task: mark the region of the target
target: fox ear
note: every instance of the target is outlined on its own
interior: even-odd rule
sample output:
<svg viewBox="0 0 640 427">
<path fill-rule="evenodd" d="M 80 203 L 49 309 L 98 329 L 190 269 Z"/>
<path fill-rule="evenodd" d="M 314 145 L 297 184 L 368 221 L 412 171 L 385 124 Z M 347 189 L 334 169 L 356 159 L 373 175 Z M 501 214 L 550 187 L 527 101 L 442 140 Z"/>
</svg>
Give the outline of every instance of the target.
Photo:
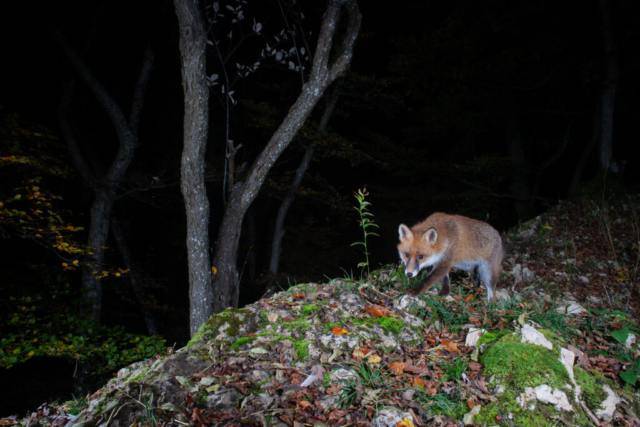
<svg viewBox="0 0 640 427">
<path fill-rule="evenodd" d="M 437 239 L 437 232 L 435 228 L 430 228 L 424 233 L 423 237 L 425 241 L 425 242 L 432 245 L 436 243 Z"/>
<path fill-rule="evenodd" d="M 407 241 L 413 239 L 413 234 L 407 225 L 401 224 L 398 229 L 400 241 Z"/>
</svg>

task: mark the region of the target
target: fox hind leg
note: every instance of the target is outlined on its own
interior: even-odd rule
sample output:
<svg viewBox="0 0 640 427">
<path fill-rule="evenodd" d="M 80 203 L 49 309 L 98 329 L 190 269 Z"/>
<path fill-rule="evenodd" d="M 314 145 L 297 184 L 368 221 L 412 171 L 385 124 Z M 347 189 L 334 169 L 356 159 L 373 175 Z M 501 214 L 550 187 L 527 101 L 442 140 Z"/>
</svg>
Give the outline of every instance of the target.
<svg viewBox="0 0 640 427">
<path fill-rule="evenodd" d="M 501 268 L 500 264 L 495 265 L 491 265 L 486 261 L 479 264 L 476 268 L 479 274 L 480 278 L 484 284 L 487 290 L 487 301 L 493 301 L 495 297 L 495 291 L 496 285 L 500 276 L 500 272 Z"/>
</svg>

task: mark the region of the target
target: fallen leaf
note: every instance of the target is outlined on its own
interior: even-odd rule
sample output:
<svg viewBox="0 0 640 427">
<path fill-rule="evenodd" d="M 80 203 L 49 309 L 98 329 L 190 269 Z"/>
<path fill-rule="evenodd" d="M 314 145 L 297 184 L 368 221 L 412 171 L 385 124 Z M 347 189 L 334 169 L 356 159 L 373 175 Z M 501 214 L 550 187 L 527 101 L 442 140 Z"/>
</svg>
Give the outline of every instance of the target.
<svg viewBox="0 0 640 427">
<path fill-rule="evenodd" d="M 476 362 L 470 361 L 469 363 L 469 367 L 471 370 L 472 371 L 478 371 L 482 369 L 482 365 L 481 364 Z"/>
<path fill-rule="evenodd" d="M 348 335 L 349 334 L 347 330 L 336 325 L 336 326 L 333 327 L 332 332 L 334 335 L 339 336 L 346 334 Z"/>
<path fill-rule="evenodd" d="M 457 346 L 457 343 L 453 342 L 447 344 L 444 349 L 447 351 L 454 352 L 458 352 L 460 351 Z"/>
<path fill-rule="evenodd" d="M 421 388 L 424 389 L 426 385 L 424 381 L 418 377 L 415 377 L 413 380 L 413 386 L 417 388 Z"/>
<path fill-rule="evenodd" d="M 386 308 L 379 305 L 376 305 L 372 306 L 365 306 L 364 311 L 370 314 L 374 317 L 382 317 L 387 315 L 390 314 L 390 310 Z"/>
<path fill-rule="evenodd" d="M 376 354 L 372 354 L 368 359 L 368 362 L 372 364 L 377 364 L 381 362 L 381 357 Z"/>
<path fill-rule="evenodd" d="M 290 316 L 286 317 L 281 320 L 284 322 L 291 322 L 295 321 L 295 318 Z"/>
<path fill-rule="evenodd" d="M 470 409 L 471 408 L 472 408 L 477 405 L 476 404 L 475 399 L 472 397 L 468 399 L 467 403 Z"/>
<path fill-rule="evenodd" d="M 467 295 L 464 299 L 463 302 L 467 302 L 474 298 L 474 295 L 472 294 Z"/>
<path fill-rule="evenodd" d="M 415 394 L 416 390 L 412 389 L 407 389 L 402 395 L 403 399 L 407 400 L 408 401 L 412 401 L 413 395 Z"/>
<path fill-rule="evenodd" d="M 303 294 L 292 294 L 292 297 L 295 299 L 302 299 L 306 296 Z"/>
<path fill-rule="evenodd" d="M 299 406 L 303 408 L 303 409 L 312 408 L 313 406 L 313 404 L 312 403 L 308 401 L 303 400 L 298 402 Z"/>
<path fill-rule="evenodd" d="M 398 421 L 397 427 L 414 427 L 413 421 L 407 418 L 406 418 L 399 422 Z"/>
<path fill-rule="evenodd" d="M 401 362 L 393 362 L 388 365 L 389 370 L 395 375 L 401 375 L 404 371 L 404 364 Z"/>
<path fill-rule="evenodd" d="M 334 395 L 339 393 L 342 388 L 342 385 L 339 385 L 331 384 L 329 388 L 329 389 L 326 390 L 326 394 L 330 395 Z"/>
</svg>

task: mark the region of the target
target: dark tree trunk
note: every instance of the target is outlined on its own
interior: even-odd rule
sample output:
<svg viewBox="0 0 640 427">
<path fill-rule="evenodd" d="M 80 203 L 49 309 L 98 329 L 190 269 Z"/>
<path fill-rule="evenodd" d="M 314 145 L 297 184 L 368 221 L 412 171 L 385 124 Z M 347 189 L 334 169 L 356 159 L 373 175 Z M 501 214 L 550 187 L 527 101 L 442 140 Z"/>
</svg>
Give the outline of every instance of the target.
<svg viewBox="0 0 640 427">
<path fill-rule="evenodd" d="M 519 219 L 524 220 L 528 219 L 535 215 L 535 211 L 529 187 L 528 164 L 527 165 L 525 145 L 520 132 L 518 118 L 518 113 L 513 105 L 509 105 L 506 115 L 506 136 L 508 147 L 508 151 L 513 167 L 512 182 L 511 180 L 510 190 L 515 197 L 514 204 L 517 215 Z"/>
<path fill-rule="evenodd" d="M 134 264 L 131 252 L 123 231 L 116 219 L 112 216 L 111 221 L 111 231 L 115 241 L 123 263 L 125 268 L 129 271 L 127 276 L 137 302 L 140 307 L 149 335 L 159 335 L 159 329 L 155 318 L 149 307 L 149 300 L 138 280 L 137 275 L 137 270 Z"/>
<path fill-rule="evenodd" d="M 213 265 L 219 270 L 214 279 L 214 286 L 216 297 L 213 308 L 214 312 L 219 312 L 230 306 L 237 306 L 239 274 L 236 267 L 238 246 L 242 221 L 247 210 L 257 195 L 269 171 L 278 158 L 289 144 L 329 85 L 344 73 L 352 58 L 353 46 L 360 27 L 361 17 L 356 0 L 340 1 L 333 0 L 328 3 L 328 8 L 323 20 L 313 62 L 310 79 L 303 87 L 300 95 L 277 130 L 250 169 L 245 181 L 236 183 L 232 189 L 217 239 Z M 338 26 L 340 11 L 344 5 L 347 12 L 349 21 L 339 58 L 329 67 L 329 58 L 334 35 Z"/>
<path fill-rule="evenodd" d="M 208 105 L 209 91 L 206 81 L 206 61 L 205 57 L 206 43 L 203 21 L 197 0 L 175 0 L 174 4 L 179 24 L 179 42 L 182 66 L 182 81 L 184 96 L 184 119 L 183 123 L 184 143 L 181 164 L 181 188 L 185 204 L 187 220 L 187 246 L 189 275 L 190 331 L 192 337 L 201 325 L 213 314 L 212 307 L 213 301 L 212 276 L 208 230 L 210 209 L 205 187 L 205 154 L 208 132 L 209 109 Z"/>
<path fill-rule="evenodd" d="M 297 169 L 291 186 L 283 199 L 277 214 L 274 233 L 272 243 L 271 255 L 267 279 L 269 283 L 267 293 L 272 293 L 275 289 L 275 280 L 278 274 L 279 270 L 280 257 L 282 249 L 282 243 L 285 232 L 284 223 L 289 209 L 293 202 L 296 193 L 302 182 L 318 143 L 316 138 L 307 148 Z M 342 79 L 339 79 L 328 101 L 316 132 L 320 134 L 326 130 L 330 119 L 334 111 L 339 97 Z"/>
<path fill-rule="evenodd" d="M 82 271 L 82 284 L 85 298 L 89 303 L 88 309 L 84 314 L 92 317 L 99 323 L 101 317 L 102 285 L 96 274 L 101 272 L 104 259 L 104 250 L 109 232 L 109 223 L 117 189 L 131 162 L 138 144 L 136 132 L 130 127 L 130 123 L 137 123 L 143 102 L 134 102 L 128 122 L 119 106 L 86 65 L 80 56 L 66 41 L 60 34 L 56 32 L 56 38 L 59 46 L 78 73 L 80 78 L 94 94 L 114 125 L 119 142 L 119 150 L 104 176 L 97 176 L 96 168 L 90 168 L 81 153 L 68 117 L 71 102 L 76 84 L 73 80 L 65 85 L 58 111 L 58 118 L 61 130 L 72 158 L 85 183 L 91 188 L 95 196 L 91 209 L 89 232 L 87 244 L 92 253 L 87 256 L 86 265 Z M 142 99 L 153 67 L 153 56 L 147 47 L 135 91 L 138 98 Z"/>
<path fill-rule="evenodd" d="M 565 127 L 560 145 L 556 151 L 543 163 L 539 165 L 536 169 L 536 178 L 533 187 L 533 194 L 537 195 L 539 191 L 540 185 L 545 174 L 547 169 L 559 159 L 566 150 L 571 135 L 571 131 L 576 120 L 572 119 L 568 121 Z"/>
<path fill-rule="evenodd" d="M 599 157 L 600 169 L 608 170 L 612 172 L 618 172 L 618 168 L 613 155 L 613 144 L 614 114 L 615 100 L 619 75 L 619 69 L 617 57 L 615 51 L 615 43 L 610 0 L 600 0 L 599 4 L 600 8 L 600 14 L 602 21 L 602 29 L 604 49 L 604 58 L 605 74 L 602 91 L 601 112 L 601 133 L 599 149 Z"/>
<path fill-rule="evenodd" d="M 598 101 L 592 117 L 593 128 L 590 140 L 581 151 L 572 176 L 568 191 L 571 192 L 581 182 L 584 171 L 590 156 L 596 147 L 601 135 L 601 108 L 600 103 Z"/>
</svg>

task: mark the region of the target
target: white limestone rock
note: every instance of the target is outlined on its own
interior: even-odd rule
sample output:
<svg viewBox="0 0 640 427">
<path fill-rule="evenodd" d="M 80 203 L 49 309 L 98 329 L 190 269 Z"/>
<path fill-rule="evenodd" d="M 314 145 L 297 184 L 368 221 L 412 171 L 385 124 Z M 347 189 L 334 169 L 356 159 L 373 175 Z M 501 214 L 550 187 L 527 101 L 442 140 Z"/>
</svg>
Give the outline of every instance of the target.
<svg viewBox="0 0 640 427">
<path fill-rule="evenodd" d="M 396 427 L 402 420 L 408 419 L 414 421 L 412 416 L 410 413 L 401 411 L 401 410 L 394 408 L 382 409 L 378 414 L 372 421 L 372 425 L 375 427 Z"/>
<path fill-rule="evenodd" d="M 466 337 L 465 344 L 465 346 L 474 347 L 475 347 L 482 334 L 487 332 L 485 329 L 471 328 L 468 333 Z"/>
<path fill-rule="evenodd" d="M 553 404 L 557 410 L 573 411 L 573 407 L 569 403 L 567 396 L 564 392 L 558 389 L 552 389 L 547 383 L 534 388 L 532 387 L 526 387 L 524 392 L 515 399 L 522 408 L 527 408 L 530 410 L 534 410 L 537 402 L 549 404 Z"/>
<path fill-rule="evenodd" d="M 606 421 L 611 420 L 615 411 L 617 404 L 622 402 L 622 398 L 621 400 L 608 385 L 603 385 L 604 390 L 608 396 L 602 404 L 602 409 L 596 410 L 595 415 L 600 419 Z"/>
<path fill-rule="evenodd" d="M 553 347 L 552 343 L 544 337 L 544 335 L 528 324 L 526 324 L 522 327 L 521 332 L 522 338 L 520 343 L 531 343 L 536 345 L 540 345 L 551 350 Z"/>
</svg>

